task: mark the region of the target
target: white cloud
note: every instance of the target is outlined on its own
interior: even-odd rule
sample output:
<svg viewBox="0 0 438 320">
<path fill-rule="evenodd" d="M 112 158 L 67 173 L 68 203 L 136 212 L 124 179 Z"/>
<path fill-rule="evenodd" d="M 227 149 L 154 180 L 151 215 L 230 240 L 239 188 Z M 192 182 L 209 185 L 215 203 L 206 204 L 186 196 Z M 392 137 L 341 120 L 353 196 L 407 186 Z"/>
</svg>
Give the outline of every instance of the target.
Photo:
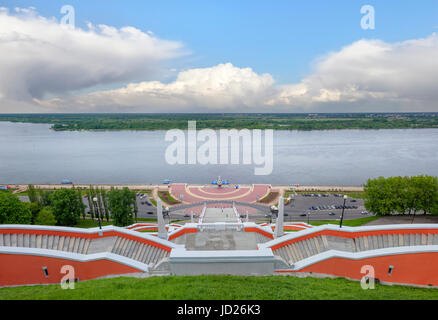
<svg viewBox="0 0 438 320">
<path fill-rule="evenodd" d="M 180 72 L 175 81 L 168 84 L 156 81 L 134 83 L 120 89 L 96 92 L 78 97 L 64 100 L 54 100 L 39 102 L 45 107 L 75 106 L 84 110 L 91 108 L 99 108 L 103 106 L 112 111 L 122 111 L 128 107 L 141 111 L 189 110 L 195 108 L 204 108 L 208 110 L 214 109 L 235 110 L 240 107 L 253 107 L 270 96 L 275 94 L 274 81 L 271 75 L 267 74 L 259 75 L 249 68 L 240 68 L 233 66 L 230 62 L 207 68 L 192 69 Z"/>
<path fill-rule="evenodd" d="M 250 68 L 240 68 L 227 63 L 205 68 L 189 69 L 178 73 L 175 80 L 169 83 L 150 80 L 161 78 L 156 66 L 161 61 L 183 55 L 181 43 L 157 39 L 150 31 L 144 32 L 132 27 L 118 29 L 110 26 L 89 24 L 88 30 L 68 30 L 59 26 L 56 20 L 41 17 L 32 10 L 19 11 L 15 16 L 0 8 L 0 51 L 9 53 L 0 55 L 0 72 L 9 76 L 0 78 L 0 99 L 11 102 L 20 100 L 20 109 L 26 110 L 24 102 L 33 101 L 31 107 L 52 112 L 78 111 L 101 112 L 219 111 L 239 112 L 248 111 L 323 111 L 327 112 L 358 111 L 438 111 L 438 89 L 438 39 L 435 33 L 425 39 L 417 39 L 394 43 L 388 43 L 378 40 L 360 40 L 318 59 L 314 64 L 312 72 L 298 83 L 277 86 L 271 74 L 259 74 Z M 86 94 L 73 94 L 74 90 L 87 89 L 111 83 L 130 83 L 119 89 L 99 90 Z M 173 68 L 168 68 L 166 76 L 177 71 Z M 47 93 L 57 98 L 47 98 Z"/>
<path fill-rule="evenodd" d="M 0 91 L 5 99 L 30 102 L 33 98 L 42 99 L 47 95 L 64 95 L 72 91 L 115 83 L 138 81 L 159 76 L 160 62 L 184 55 L 181 42 L 162 40 L 149 33 L 145 33 L 133 27 L 123 27 L 119 29 L 105 25 L 92 26 L 89 22 L 87 30 L 78 28 L 72 29 L 65 28 L 54 18 L 49 19 L 38 15 L 33 8 L 21 9 L 16 7 L 13 14 L 7 8 L 0 8 L 0 73 Z"/>
<path fill-rule="evenodd" d="M 344 104 L 365 102 L 368 106 L 375 104 L 372 111 L 385 111 L 385 103 L 395 109 L 417 111 L 438 111 L 437 101 L 438 97 L 437 85 L 438 81 L 438 37 L 433 33 L 430 37 L 390 44 L 377 40 L 360 40 L 322 58 L 316 63 L 315 70 L 298 84 L 282 86 L 280 96 L 270 104 L 278 103 L 293 106 L 324 107 L 323 104 L 336 102 Z"/>
</svg>

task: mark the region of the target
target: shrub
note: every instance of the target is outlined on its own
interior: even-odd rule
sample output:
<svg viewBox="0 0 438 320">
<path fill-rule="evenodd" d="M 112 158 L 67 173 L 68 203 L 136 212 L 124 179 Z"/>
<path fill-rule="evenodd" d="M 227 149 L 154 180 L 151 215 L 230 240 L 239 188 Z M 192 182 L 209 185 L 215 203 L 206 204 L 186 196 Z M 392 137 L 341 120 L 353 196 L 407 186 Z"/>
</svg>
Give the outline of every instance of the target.
<svg viewBox="0 0 438 320">
<path fill-rule="evenodd" d="M 50 207 L 46 207 L 41 210 L 40 211 L 36 219 L 35 220 L 35 224 L 38 225 L 54 225 L 56 224 L 56 220 L 54 215 L 53 212 Z"/>
<path fill-rule="evenodd" d="M 77 224 L 77 221 L 81 214 L 85 209 L 85 207 L 78 197 L 76 190 L 72 189 L 60 189 L 53 192 L 51 196 L 51 200 L 52 204 L 53 212 L 58 225 L 69 226 L 73 226 Z"/>
<path fill-rule="evenodd" d="M 32 219 L 32 215 L 29 209 L 28 205 L 19 200 L 17 196 L 11 193 L 7 192 L 8 193 L 0 193 L 0 224 L 30 224 Z"/>
</svg>

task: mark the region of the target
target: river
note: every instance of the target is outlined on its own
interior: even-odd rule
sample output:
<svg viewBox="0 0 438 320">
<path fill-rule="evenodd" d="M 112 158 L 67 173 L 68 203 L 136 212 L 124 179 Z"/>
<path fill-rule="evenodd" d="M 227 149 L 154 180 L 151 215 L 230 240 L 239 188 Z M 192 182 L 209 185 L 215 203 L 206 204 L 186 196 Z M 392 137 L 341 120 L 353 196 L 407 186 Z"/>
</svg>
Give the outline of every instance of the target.
<svg viewBox="0 0 438 320">
<path fill-rule="evenodd" d="M 200 164 L 170 165 L 165 160 L 165 152 L 170 143 L 165 141 L 165 131 L 104 131 L 100 132 L 82 131 L 55 132 L 46 124 L 36 124 L 0 122 L 0 184 L 59 183 L 66 178 L 76 183 L 135 184 L 162 183 L 164 179 L 170 179 L 174 182 L 201 183 L 209 183 L 218 176 L 228 180 L 232 183 L 256 183 L 318 185 L 361 185 L 369 178 L 381 176 L 414 175 L 421 174 L 438 175 L 438 129 L 349 130 L 307 131 L 274 131 L 273 150 L 273 169 L 270 175 L 254 175 L 254 165 L 204 165 Z"/>
</svg>

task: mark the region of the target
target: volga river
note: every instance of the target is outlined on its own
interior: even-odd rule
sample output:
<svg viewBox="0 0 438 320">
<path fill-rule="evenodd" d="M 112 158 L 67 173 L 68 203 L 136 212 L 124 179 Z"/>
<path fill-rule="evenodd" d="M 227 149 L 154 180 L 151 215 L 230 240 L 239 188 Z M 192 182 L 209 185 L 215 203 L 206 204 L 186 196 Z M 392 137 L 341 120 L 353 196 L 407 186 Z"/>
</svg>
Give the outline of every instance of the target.
<svg viewBox="0 0 438 320">
<path fill-rule="evenodd" d="M 171 143 L 165 141 L 165 131 L 150 131 L 54 132 L 48 124 L 32 124 L 0 122 L 0 184 L 59 183 L 64 179 L 68 179 L 75 183 L 141 184 L 145 183 L 162 183 L 164 179 L 170 179 L 174 182 L 201 183 L 209 183 L 218 176 L 228 180 L 232 183 L 255 183 L 321 185 L 362 185 L 369 177 L 424 174 L 438 175 L 438 129 L 356 130 L 304 131 L 274 131 L 273 148 L 273 169 L 270 175 L 254 175 L 254 164 L 215 165 L 189 164 L 169 165 L 165 159 L 165 151 Z"/>
</svg>

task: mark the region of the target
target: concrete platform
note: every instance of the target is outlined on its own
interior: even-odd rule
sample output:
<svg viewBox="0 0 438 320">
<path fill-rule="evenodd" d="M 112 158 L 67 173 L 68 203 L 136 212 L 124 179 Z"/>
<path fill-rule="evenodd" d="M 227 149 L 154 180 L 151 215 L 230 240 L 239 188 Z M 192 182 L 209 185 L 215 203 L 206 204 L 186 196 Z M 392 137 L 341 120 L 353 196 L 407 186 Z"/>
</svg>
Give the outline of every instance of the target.
<svg viewBox="0 0 438 320">
<path fill-rule="evenodd" d="M 218 231 L 209 230 L 209 231 L 198 232 L 184 235 L 175 239 L 173 243 L 185 245 L 187 251 L 197 250 L 201 251 L 216 250 L 257 250 L 257 240 L 256 233 L 230 230 Z"/>
<path fill-rule="evenodd" d="M 203 223 L 228 222 L 233 223 L 238 223 L 238 220 L 232 208 L 208 208 L 206 211 L 203 221 Z"/>
</svg>

